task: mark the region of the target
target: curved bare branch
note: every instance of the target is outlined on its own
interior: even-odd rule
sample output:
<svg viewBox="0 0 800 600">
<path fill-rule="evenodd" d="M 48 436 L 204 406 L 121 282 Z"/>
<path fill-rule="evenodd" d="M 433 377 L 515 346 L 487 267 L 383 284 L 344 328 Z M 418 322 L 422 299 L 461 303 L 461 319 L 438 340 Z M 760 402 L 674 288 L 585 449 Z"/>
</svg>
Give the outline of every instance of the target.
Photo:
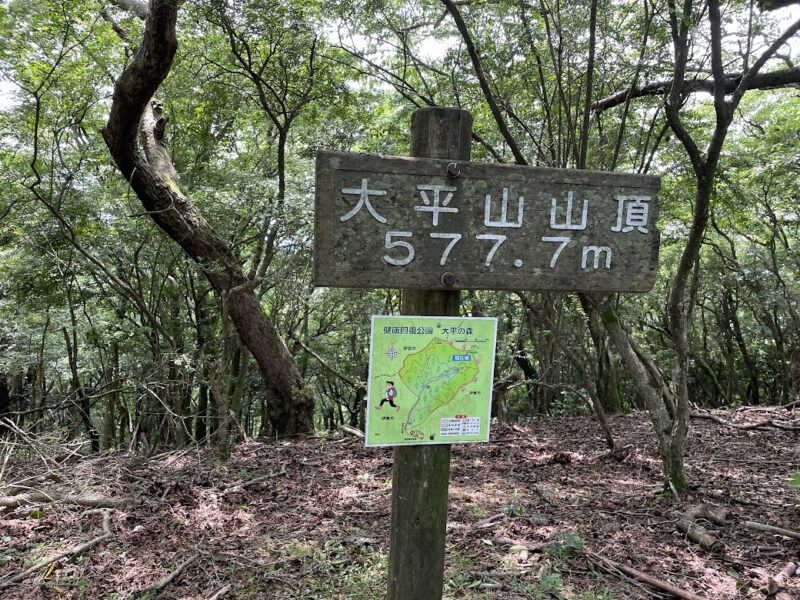
<svg viewBox="0 0 800 600">
<path fill-rule="evenodd" d="M 602 112 L 617 106 L 624 104 L 629 94 L 631 99 L 652 96 L 662 96 L 669 91 L 672 85 L 672 79 L 656 81 L 642 86 L 634 86 L 630 88 L 618 91 L 594 103 L 592 107 L 596 112 Z M 771 72 L 757 74 L 746 81 L 746 91 L 758 89 L 771 89 L 800 86 L 800 66 Z M 714 87 L 714 79 L 706 78 L 701 79 L 697 78 L 686 81 L 682 89 L 682 94 L 689 94 L 701 92 L 713 93 Z M 742 72 L 734 75 L 726 75 L 724 83 L 725 94 L 730 95 L 734 93 L 742 81 Z"/>
</svg>

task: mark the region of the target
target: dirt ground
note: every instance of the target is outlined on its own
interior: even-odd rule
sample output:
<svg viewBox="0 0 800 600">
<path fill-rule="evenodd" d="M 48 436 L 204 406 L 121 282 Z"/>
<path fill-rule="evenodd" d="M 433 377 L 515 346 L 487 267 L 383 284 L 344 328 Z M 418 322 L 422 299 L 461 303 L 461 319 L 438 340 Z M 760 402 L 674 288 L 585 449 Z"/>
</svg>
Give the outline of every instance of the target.
<svg viewBox="0 0 800 600">
<path fill-rule="evenodd" d="M 390 523 L 391 449 L 365 449 L 357 438 L 332 436 L 279 441 L 251 442 L 237 446 L 227 465 L 211 450 L 174 451 L 148 459 L 124 455 L 48 458 L 28 449 L 5 464 L 0 490 L 17 482 L 16 494 L 38 490 L 67 498 L 0 510 L 0 598 L 169 598 L 214 600 L 236 598 L 383 598 Z M 489 444 L 453 446 L 445 580 L 445 598 L 527 598 L 636 599 L 673 597 L 604 562 L 603 557 L 705 598 L 800 598 L 800 576 L 777 576 L 789 561 L 800 560 L 800 540 L 744 526 L 749 520 L 800 532 L 800 500 L 786 480 L 800 469 L 799 434 L 775 429 L 744 431 L 706 420 L 693 420 L 687 451 L 687 473 L 697 488 L 677 501 L 663 493 L 652 427 L 643 413 L 610 418 L 617 449 L 609 451 L 596 424 L 588 418 L 565 418 L 496 428 Z M 687 510 L 704 504 L 730 512 L 723 524 L 697 519 L 719 542 L 709 551 L 676 531 L 676 519 Z M 15 584 L 9 580 L 44 559 L 92 540 L 91 547 L 36 570 Z M 90 493 L 129 502 L 110 510 L 74 504 L 75 498 L 91 501 Z M 765 413 L 754 410 L 715 414 L 742 424 L 763 419 Z"/>
</svg>

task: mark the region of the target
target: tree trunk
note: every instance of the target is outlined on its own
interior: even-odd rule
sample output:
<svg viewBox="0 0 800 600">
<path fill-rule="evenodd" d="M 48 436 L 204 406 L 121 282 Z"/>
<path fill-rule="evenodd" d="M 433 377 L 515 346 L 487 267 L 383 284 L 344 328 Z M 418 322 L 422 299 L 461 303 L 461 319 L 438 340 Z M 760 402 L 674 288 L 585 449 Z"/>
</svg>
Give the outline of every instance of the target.
<svg viewBox="0 0 800 600">
<path fill-rule="evenodd" d="M 225 300 L 230 317 L 242 340 L 258 364 L 273 401 L 268 408 L 268 416 L 274 429 L 284 435 L 313 430 L 314 399 L 306 389 L 289 352 L 273 324 L 266 316 L 234 252 L 209 224 L 178 186 L 177 175 L 163 143 L 166 118 L 162 117 L 160 106 L 150 100 L 168 73 L 177 48 L 176 27 L 178 0 L 163 0 L 153 3 L 145 25 L 143 38 L 133 58 L 116 82 L 109 119 L 102 133 L 115 163 L 156 224 L 172 238 L 195 261 L 218 294 L 227 296 Z M 141 127 L 145 156 L 140 150 L 136 140 Z"/>
<path fill-rule="evenodd" d="M 688 423 L 688 413 L 681 420 L 673 418 L 663 398 L 659 383 L 653 380 L 647 369 L 634 350 L 628 337 L 612 307 L 606 306 L 601 309 L 601 316 L 612 343 L 620 356 L 625 367 L 633 382 L 636 393 L 645 406 L 654 428 L 658 444 L 666 486 L 678 490 L 686 489 L 687 481 L 684 471 L 683 456 L 683 449 Z"/>
<path fill-rule="evenodd" d="M 612 359 L 597 309 L 585 293 L 578 294 L 582 309 L 587 319 L 587 324 L 597 356 L 597 373 L 595 387 L 598 401 L 603 410 L 607 413 L 620 413 L 623 409 L 619 390 L 615 364 Z"/>
<path fill-rule="evenodd" d="M 75 403 L 77 419 L 83 424 L 90 438 L 91 452 L 99 452 L 100 448 L 100 439 L 99 434 L 92 422 L 91 417 L 91 402 L 86 398 L 85 391 L 80 381 L 78 371 L 78 355 L 77 340 L 74 328 L 72 339 L 65 326 L 62 330 L 64 337 L 67 351 L 67 355 L 71 376 L 71 389 L 70 393 L 74 395 L 77 401 Z"/>
<path fill-rule="evenodd" d="M 741 354 L 743 363 L 747 372 L 749 381 L 745 398 L 742 398 L 743 403 L 756 405 L 760 403 L 760 399 L 758 371 L 752 360 L 743 336 L 737 313 L 737 307 L 733 300 L 733 296 L 730 290 L 725 290 L 723 298 L 723 313 L 727 318 L 733 333 L 734 338 Z"/>
<path fill-rule="evenodd" d="M 197 444 L 203 444 L 206 440 L 207 430 L 206 423 L 209 401 L 209 388 L 207 383 L 208 373 L 207 368 L 204 367 L 203 380 L 199 385 L 198 396 L 198 402 L 194 426 L 194 436 Z"/>
<path fill-rule="evenodd" d="M 3 418 L 10 411 L 11 403 L 11 393 L 6 374 L 0 373 L 0 418 Z M 5 436 L 9 431 L 7 426 L 0 421 L 0 437 Z"/>
</svg>

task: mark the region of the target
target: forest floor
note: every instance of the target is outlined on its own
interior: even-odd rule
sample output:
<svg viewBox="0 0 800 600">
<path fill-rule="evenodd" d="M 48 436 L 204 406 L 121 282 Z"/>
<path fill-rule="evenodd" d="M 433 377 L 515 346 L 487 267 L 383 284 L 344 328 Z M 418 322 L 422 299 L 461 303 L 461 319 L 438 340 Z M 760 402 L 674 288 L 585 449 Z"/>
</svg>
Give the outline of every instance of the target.
<svg viewBox="0 0 800 600">
<path fill-rule="evenodd" d="M 19 506 L 0 509 L 0 596 L 4 599 L 95 598 L 266 599 L 299 598 L 381 599 L 384 594 L 389 532 L 392 450 L 366 449 L 358 438 L 334 436 L 239 444 L 225 465 L 210 448 L 170 452 L 149 459 L 119 454 L 51 458 L 21 445 L 0 469 L 0 491 L 17 496 Z M 800 499 L 786 479 L 800 468 L 798 433 L 773 429 L 745 431 L 707 420 L 694 420 L 687 450 L 687 472 L 696 489 L 677 500 L 663 493 L 652 428 L 644 413 L 610 417 L 617 448 L 609 452 L 595 423 L 587 418 L 563 418 L 495 428 L 490 443 L 453 446 L 444 597 L 505 599 L 526 598 L 634 599 L 674 597 L 632 576 L 629 567 L 701 598 L 800 598 L 800 579 L 786 563 L 800 559 L 800 540 L 748 527 L 750 521 L 800 531 Z M 712 549 L 705 549 L 675 529 L 680 516 L 701 505 L 729 516 L 719 523 L 698 517 L 695 524 L 718 538 Z M 738 424 L 762 420 L 766 414 L 757 410 L 713 413 Z M 77 549 L 83 550 L 40 567 L 41 561 Z M 122 503 L 107 510 L 96 505 Z"/>
</svg>

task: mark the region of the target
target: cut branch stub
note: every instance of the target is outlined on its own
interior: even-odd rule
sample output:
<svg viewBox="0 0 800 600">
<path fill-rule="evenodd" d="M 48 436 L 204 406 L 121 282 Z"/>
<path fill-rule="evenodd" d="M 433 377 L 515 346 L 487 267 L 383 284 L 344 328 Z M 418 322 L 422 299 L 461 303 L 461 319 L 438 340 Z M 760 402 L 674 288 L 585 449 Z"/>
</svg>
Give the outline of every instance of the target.
<svg viewBox="0 0 800 600">
<path fill-rule="evenodd" d="M 723 543 L 715 536 L 702 526 L 697 524 L 694 520 L 685 517 L 680 519 L 676 523 L 676 528 L 680 531 L 685 534 L 688 539 L 698 544 L 703 548 L 710 551 L 717 552 L 722 551 L 724 547 Z"/>
</svg>

